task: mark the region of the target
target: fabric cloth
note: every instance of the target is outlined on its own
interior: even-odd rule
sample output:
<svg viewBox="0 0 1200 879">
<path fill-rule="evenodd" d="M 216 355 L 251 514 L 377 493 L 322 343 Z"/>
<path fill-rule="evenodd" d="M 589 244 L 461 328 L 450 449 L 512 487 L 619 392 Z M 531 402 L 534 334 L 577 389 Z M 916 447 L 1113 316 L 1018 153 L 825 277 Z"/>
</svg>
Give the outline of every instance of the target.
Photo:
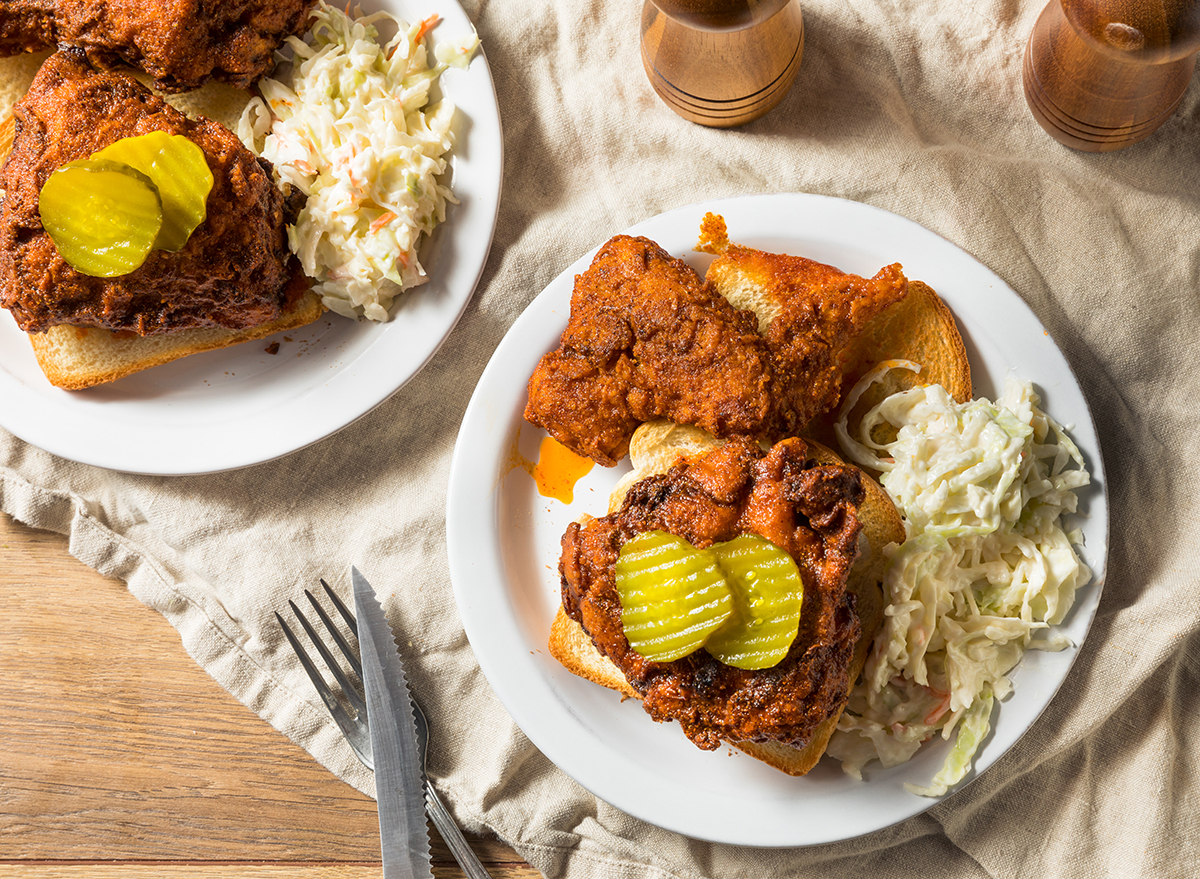
<svg viewBox="0 0 1200 879">
<path fill-rule="evenodd" d="M 677 116 L 653 94 L 639 61 L 639 4 L 586 0 L 466 0 L 491 65 L 504 124 L 505 176 L 498 226 L 486 270 L 466 315 L 432 362 L 408 385 L 368 415 L 326 440 L 276 461 L 212 476 L 157 478 L 110 472 L 56 458 L 0 430 L 0 507 L 23 523 L 68 534 L 73 555 L 114 578 L 178 629 L 184 647 L 221 685 L 348 783 L 369 793 L 373 782 L 342 741 L 275 626 L 272 613 L 322 577 L 339 577 L 350 559 L 366 570 L 405 572 L 384 602 L 396 628 L 413 634 L 406 667 L 437 732 L 430 773 L 466 829 L 498 835 L 550 877 L 808 877 L 838 875 L 949 877 L 1185 876 L 1200 862 L 1200 641 L 1194 545 L 1200 535 L 1200 449 L 1194 424 L 1200 377 L 1193 361 L 1200 332 L 1200 89 L 1194 81 L 1180 108 L 1149 141 L 1113 154 L 1073 152 L 1045 135 L 1026 108 L 1021 81 L 1023 48 L 1043 4 L 982 0 L 805 0 L 806 46 L 799 76 L 783 104 L 759 121 L 733 131 L 702 128 Z M 513 724 L 480 671 L 459 621 L 448 575 L 444 519 L 450 458 L 461 418 L 490 355 L 521 310 L 564 268 L 615 233 L 668 209 L 719 197 L 768 192 L 812 192 L 863 202 L 906 216 L 956 243 L 996 272 L 1027 301 L 1063 350 L 1095 415 L 1108 477 L 1111 533 L 1103 598 L 1090 636 L 1059 694 L 1018 745 L 970 786 L 916 818 L 860 838 L 811 848 L 764 850 L 696 842 L 636 820 L 596 799 L 545 759 Z"/>
</svg>

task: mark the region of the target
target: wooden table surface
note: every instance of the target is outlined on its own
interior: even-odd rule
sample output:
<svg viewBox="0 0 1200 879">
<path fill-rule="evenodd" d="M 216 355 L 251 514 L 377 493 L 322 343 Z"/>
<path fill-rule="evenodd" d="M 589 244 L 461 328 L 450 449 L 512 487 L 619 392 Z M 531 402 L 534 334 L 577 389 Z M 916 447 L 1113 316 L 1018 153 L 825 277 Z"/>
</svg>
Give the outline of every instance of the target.
<svg viewBox="0 0 1200 879">
<path fill-rule="evenodd" d="M 0 877 L 285 877 L 338 879 L 380 875 L 376 803 L 345 784 L 224 691 L 185 652 L 177 634 L 163 618 L 134 599 L 121 582 L 100 576 L 68 554 L 66 537 L 25 527 L 0 513 L 0 602 L 5 618 L 0 637 Z M 493 878 L 532 879 L 541 875 L 504 844 L 473 837 L 471 843 Z M 464 876 L 431 826 L 435 877 Z"/>
</svg>

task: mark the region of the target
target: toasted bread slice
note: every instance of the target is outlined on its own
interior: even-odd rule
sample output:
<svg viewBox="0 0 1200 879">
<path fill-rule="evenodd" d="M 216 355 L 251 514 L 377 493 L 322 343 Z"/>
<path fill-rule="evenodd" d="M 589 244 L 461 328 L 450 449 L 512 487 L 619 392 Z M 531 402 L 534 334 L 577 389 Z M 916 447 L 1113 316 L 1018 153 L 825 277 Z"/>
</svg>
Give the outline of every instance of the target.
<svg viewBox="0 0 1200 879">
<path fill-rule="evenodd" d="M 190 355 L 259 339 L 281 331 L 298 328 L 316 320 L 325 310 L 318 295 L 309 289 L 300 299 L 294 308 L 270 323 L 244 329 L 202 328 L 145 336 L 103 329 L 59 325 L 39 334 L 28 334 L 39 365 L 51 384 L 63 389 L 78 390 L 113 381 L 139 371 Z"/>
<path fill-rule="evenodd" d="M 846 587 L 854 594 L 862 632 L 850 668 L 850 681 L 856 680 L 862 671 L 870 646 L 883 621 L 884 600 L 881 585 L 886 565 L 884 546 L 904 540 L 903 524 L 889 496 L 873 479 L 864 475 L 866 497 L 858 512 L 865 539 L 862 553 L 852 569 Z M 704 453 L 724 442 L 698 428 L 661 420 L 642 424 L 631 439 L 630 458 L 634 470 L 615 487 L 610 498 L 610 511 L 618 508 L 628 488 L 640 479 L 667 471 L 679 458 Z M 560 607 L 552 624 L 548 645 L 551 655 L 571 673 L 628 697 L 639 698 L 618 667 L 596 649 L 591 639 L 578 623 L 568 617 Z M 819 761 L 840 717 L 840 712 L 823 722 L 805 748 L 796 748 L 778 743 L 734 742 L 733 746 L 789 775 L 805 775 Z M 829 449 L 810 441 L 810 455 L 822 463 L 841 463 L 840 458 Z"/>
<path fill-rule="evenodd" d="M 867 372 L 886 360 L 908 360 L 921 366 L 920 374 L 904 369 L 891 370 L 878 382 L 865 391 L 848 414 L 848 429 L 856 436 L 862 417 L 887 396 L 918 386 L 940 384 L 959 403 L 973 398 L 971 371 L 965 347 L 952 312 L 932 288 L 920 281 L 910 281 L 908 297 L 868 323 L 862 334 L 855 338 L 843 353 L 841 399 L 845 400 L 850 390 Z M 840 415 L 840 408 L 814 418 L 804 433 L 837 448 L 834 426 Z M 877 436 L 881 441 L 895 438 Z"/>
</svg>

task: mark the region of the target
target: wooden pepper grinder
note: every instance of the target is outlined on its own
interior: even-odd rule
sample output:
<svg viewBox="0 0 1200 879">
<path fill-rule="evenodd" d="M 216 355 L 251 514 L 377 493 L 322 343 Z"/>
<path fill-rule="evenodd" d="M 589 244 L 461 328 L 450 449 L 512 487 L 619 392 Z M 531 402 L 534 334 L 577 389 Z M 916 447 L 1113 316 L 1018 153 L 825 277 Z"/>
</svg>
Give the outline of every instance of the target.
<svg viewBox="0 0 1200 879">
<path fill-rule="evenodd" d="M 804 37 L 802 15 L 798 0 L 646 0 L 641 19 L 641 52 L 646 73 L 657 94 L 682 118 L 711 127 L 730 127 L 744 124 L 765 114 L 783 99 L 795 78 L 801 62 Z"/>
<path fill-rule="evenodd" d="M 1115 151 L 1148 137 L 1174 112 L 1189 84 L 1200 48 L 1200 0 L 1050 0 L 1034 27 L 1025 53 L 1023 74 L 1025 97 L 1036 120 L 1052 137 L 1071 148 L 1092 152 Z"/>
</svg>

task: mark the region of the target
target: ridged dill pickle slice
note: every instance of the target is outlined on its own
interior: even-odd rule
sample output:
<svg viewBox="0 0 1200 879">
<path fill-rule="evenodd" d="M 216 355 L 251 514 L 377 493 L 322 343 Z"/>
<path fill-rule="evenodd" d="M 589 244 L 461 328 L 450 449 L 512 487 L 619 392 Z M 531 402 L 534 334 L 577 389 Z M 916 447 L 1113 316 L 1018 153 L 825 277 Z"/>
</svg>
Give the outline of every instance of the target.
<svg viewBox="0 0 1200 879">
<path fill-rule="evenodd" d="M 162 202 L 163 222 L 155 248 L 173 252 L 183 248 L 194 230 L 205 220 L 207 199 L 214 181 L 202 149 L 186 137 L 155 130 L 147 134 L 123 138 L 93 154 L 90 158 L 122 162 L 147 176 L 158 190 Z"/>
<path fill-rule="evenodd" d="M 82 274 L 101 277 L 112 277 L 129 273 L 142 264 L 153 247 L 162 225 L 162 210 L 158 192 L 148 177 L 122 163 L 99 160 L 77 160 L 61 167 L 50 175 L 39 194 L 39 212 L 43 226 L 66 262 Z"/>
<path fill-rule="evenodd" d="M 733 596 L 734 610 L 727 622 L 710 636 L 705 646 L 709 653 L 725 664 L 748 670 L 769 668 L 779 663 L 787 653 L 797 634 L 802 605 L 803 585 L 798 567 L 790 554 L 759 535 L 745 534 L 731 540 L 711 547 L 725 573 Z"/>
<path fill-rule="evenodd" d="M 662 531 L 649 531 L 637 536 L 622 546 L 616 565 L 616 586 L 621 601 L 624 632 L 633 650 L 649 660 L 665 662 L 681 658 L 703 646 L 709 635 L 726 621 L 732 612 L 733 599 L 715 555 L 711 550 L 698 550 L 681 538 Z"/>
</svg>

